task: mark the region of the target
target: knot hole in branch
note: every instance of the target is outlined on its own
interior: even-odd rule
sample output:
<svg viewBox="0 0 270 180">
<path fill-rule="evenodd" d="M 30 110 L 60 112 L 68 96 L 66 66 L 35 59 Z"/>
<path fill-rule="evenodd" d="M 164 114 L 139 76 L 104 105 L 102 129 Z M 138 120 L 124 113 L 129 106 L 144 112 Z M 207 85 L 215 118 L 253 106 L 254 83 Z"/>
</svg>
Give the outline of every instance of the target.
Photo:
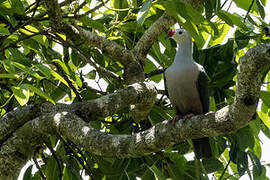
<svg viewBox="0 0 270 180">
<path fill-rule="evenodd" d="M 248 95 L 244 96 L 244 98 L 242 100 L 245 105 L 249 106 L 253 105 L 257 103 L 257 98 L 253 96 L 249 95 Z"/>
</svg>

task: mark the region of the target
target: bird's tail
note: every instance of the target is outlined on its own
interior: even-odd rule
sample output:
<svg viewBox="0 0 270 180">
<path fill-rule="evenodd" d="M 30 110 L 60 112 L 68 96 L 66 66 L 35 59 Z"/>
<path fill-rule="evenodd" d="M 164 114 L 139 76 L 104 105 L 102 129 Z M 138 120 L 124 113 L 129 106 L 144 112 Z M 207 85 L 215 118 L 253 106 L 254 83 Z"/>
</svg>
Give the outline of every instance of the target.
<svg viewBox="0 0 270 180">
<path fill-rule="evenodd" d="M 210 158 L 212 155 L 211 147 L 210 145 L 209 138 L 207 137 L 203 138 L 197 139 L 192 139 L 193 144 L 194 148 L 195 155 L 197 159 L 208 158 Z"/>
</svg>

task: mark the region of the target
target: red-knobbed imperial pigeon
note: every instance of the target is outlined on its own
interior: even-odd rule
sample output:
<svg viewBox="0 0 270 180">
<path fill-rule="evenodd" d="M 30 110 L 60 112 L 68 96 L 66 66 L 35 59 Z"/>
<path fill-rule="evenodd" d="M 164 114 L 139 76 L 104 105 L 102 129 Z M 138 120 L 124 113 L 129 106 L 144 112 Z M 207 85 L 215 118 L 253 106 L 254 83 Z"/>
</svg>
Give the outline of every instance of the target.
<svg viewBox="0 0 270 180">
<path fill-rule="evenodd" d="M 192 39 L 190 35 L 186 30 L 182 29 L 175 30 L 169 30 L 168 36 L 174 39 L 178 45 L 178 49 L 174 61 L 170 67 L 166 69 L 164 78 L 165 82 L 165 88 L 167 92 L 172 105 L 177 115 L 178 116 L 171 121 L 175 121 L 182 118 L 185 119 L 193 115 L 204 114 L 209 111 L 208 79 L 204 69 L 202 66 L 194 61 L 192 55 Z M 192 140 L 194 148 L 195 155 L 198 159 L 211 157 L 211 147 L 209 143 L 209 139 L 207 136 L 206 138 L 194 139 Z"/>
</svg>

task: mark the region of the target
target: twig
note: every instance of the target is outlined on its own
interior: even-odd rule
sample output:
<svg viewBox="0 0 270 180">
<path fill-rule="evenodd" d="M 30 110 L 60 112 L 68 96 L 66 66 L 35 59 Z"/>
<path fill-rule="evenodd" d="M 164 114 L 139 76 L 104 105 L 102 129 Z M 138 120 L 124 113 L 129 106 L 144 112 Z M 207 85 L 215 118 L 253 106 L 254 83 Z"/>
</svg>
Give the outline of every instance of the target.
<svg viewBox="0 0 270 180">
<path fill-rule="evenodd" d="M 231 1 L 226 11 L 230 11 L 229 10 L 231 6 L 233 1 Z"/>
<path fill-rule="evenodd" d="M 74 12 L 74 16 L 72 16 L 64 15 L 63 18 L 73 18 L 77 19 L 82 17 L 87 16 L 93 12 L 97 10 L 102 7 L 103 7 L 103 4 L 109 2 L 109 0 L 107 0 L 103 3 L 104 2 L 100 3 L 92 9 L 83 14 L 77 15 L 76 16 Z"/>
<path fill-rule="evenodd" d="M 46 180 L 46 177 L 38 163 L 36 157 L 34 157 L 32 158 L 35 164 L 35 165 L 39 172 L 42 179 L 45 180 Z"/>
<path fill-rule="evenodd" d="M 231 161 L 231 157 L 228 162 L 227 163 L 227 164 L 222 173 L 219 179 L 220 180 L 222 180 L 223 177 Z"/>
<path fill-rule="evenodd" d="M 37 2 L 34 2 L 25 8 L 25 13 L 27 14 L 27 13 L 29 13 L 29 12 L 27 12 L 32 6 L 34 6 Z M 31 11 L 30 12 L 31 12 Z"/>
<path fill-rule="evenodd" d="M 37 35 L 41 35 L 45 33 L 45 31 L 48 31 L 46 30 L 42 31 L 44 32 L 37 32 L 31 35 L 26 36 L 22 37 L 19 39 L 9 44 L 1 49 L 1 51 L 3 51 L 9 48 L 16 46 L 16 44 L 24 40 L 28 39 Z"/>
<path fill-rule="evenodd" d="M 81 150 L 76 144 L 71 141 L 69 142 L 74 146 L 75 146 L 76 149 L 81 156 L 83 161 L 84 161 L 86 165 L 85 168 L 86 171 L 91 178 L 91 180 L 94 180 L 95 179 L 91 171 L 91 168 L 89 167 L 91 167 L 88 162 L 84 154 Z"/>
<path fill-rule="evenodd" d="M 146 73 L 145 76 L 147 78 L 149 78 L 156 75 L 162 74 L 165 70 L 163 69 L 158 69 L 156 70 L 155 70 L 149 73 Z"/>
<path fill-rule="evenodd" d="M 102 2 L 105 8 L 106 8 L 113 11 L 127 11 L 131 9 L 129 6 L 129 8 L 119 9 L 108 7 L 106 5 L 107 2 L 105 2 L 102 0 Z"/>
<path fill-rule="evenodd" d="M 48 148 L 52 154 L 52 155 L 56 161 L 57 164 L 59 169 L 59 180 L 61 180 L 63 176 L 63 170 L 62 163 L 60 163 L 60 161 L 58 157 L 50 143 L 47 141 L 45 143 Z"/>
<path fill-rule="evenodd" d="M 84 170 L 86 170 L 86 171 L 91 178 L 93 180 L 94 180 L 94 178 L 91 172 L 91 170 L 89 165 L 86 160 L 87 159 L 84 159 L 82 158 L 77 155 L 78 153 L 74 150 L 72 146 L 76 146 L 75 147 L 77 150 L 80 149 L 76 147 L 78 146 L 71 141 L 67 140 L 66 141 L 63 137 L 59 136 L 59 137 L 66 146 L 65 146 L 79 162 L 80 163 Z M 83 153 L 80 153 L 81 151 L 79 152 L 82 156 Z M 86 164 L 86 165 L 84 164 L 85 162 Z"/>
<path fill-rule="evenodd" d="M 78 6 L 79 7 L 75 9 L 74 14 L 75 16 L 80 10 L 81 9 L 87 4 L 87 3 L 85 0 L 83 3 Z"/>
<path fill-rule="evenodd" d="M 225 0 L 223 4 L 221 6 L 221 10 L 223 8 L 228 1 L 229 0 Z"/>
<path fill-rule="evenodd" d="M 248 15 L 255 1 L 256 0 L 252 0 L 251 4 L 248 9 L 248 10 L 244 19 L 244 23 L 245 22 Z"/>
<path fill-rule="evenodd" d="M 57 39 L 62 42 L 63 45 L 65 45 L 65 44 L 71 47 L 79 56 L 81 58 L 86 62 L 87 62 L 96 69 L 99 74 L 100 74 L 110 82 L 109 77 L 113 79 L 114 79 L 120 83 L 123 81 L 119 75 L 118 77 L 112 72 L 111 72 L 104 68 L 100 66 L 99 66 L 94 62 L 90 59 L 86 58 L 82 52 L 75 46 L 77 45 L 74 45 L 72 41 L 69 40 L 65 41 L 60 37 L 57 35 L 53 35 L 55 36 L 51 36 Z"/>
<path fill-rule="evenodd" d="M 36 5 L 33 10 L 32 16 L 33 18 L 35 14 L 40 2 L 40 0 L 37 0 L 36 3 Z"/>
</svg>

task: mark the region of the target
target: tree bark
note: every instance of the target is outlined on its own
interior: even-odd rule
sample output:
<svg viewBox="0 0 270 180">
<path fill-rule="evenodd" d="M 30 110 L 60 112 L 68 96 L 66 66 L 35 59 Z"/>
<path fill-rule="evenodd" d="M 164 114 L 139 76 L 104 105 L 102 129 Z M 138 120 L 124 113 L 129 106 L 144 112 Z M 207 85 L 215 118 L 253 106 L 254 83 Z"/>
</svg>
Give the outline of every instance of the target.
<svg viewBox="0 0 270 180">
<path fill-rule="evenodd" d="M 197 115 L 185 121 L 177 121 L 174 125 L 166 121 L 157 124 L 148 130 L 129 135 L 114 135 L 98 131 L 89 126 L 87 122 L 111 115 L 122 109 L 138 104 L 142 107 L 145 107 L 144 111 L 148 112 L 155 100 L 156 92 L 155 87 L 148 83 L 136 83 L 122 90 L 95 100 L 76 103 L 70 105 L 64 104 L 58 104 L 54 106 L 50 104 L 45 104 L 39 107 L 31 105 L 19 108 L 6 114 L 0 121 L 0 179 L 10 179 L 17 176 L 22 166 L 32 157 L 34 152 L 44 141 L 49 135 L 60 135 L 65 137 L 94 154 L 103 156 L 118 157 L 136 157 L 146 155 L 157 152 L 182 141 L 195 138 L 216 136 L 233 132 L 246 125 L 251 121 L 256 109 L 258 102 L 261 83 L 260 72 L 270 65 L 270 44 L 263 45 L 259 45 L 249 50 L 241 60 L 237 77 L 236 92 L 234 103 L 216 112 L 212 112 L 205 115 Z M 86 42 L 93 46 L 100 48 L 103 52 L 119 59 L 122 64 L 126 65 L 139 59 L 143 59 L 146 55 L 149 49 L 161 32 L 173 24 L 173 20 L 165 23 L 155 23 L 140 40 L 133 50 L 128 50 L 120 46 L 93 33 L 87 32 L 77 27 L 65 24 L 61 16 L 57 1 L 53 0 L 46 1 L 52 25 L 56 31 L 65 32 L 75 39 L 86 39 Z M 160 19 L 165 18 L 171 18 L 164 14 Z M 140 45 L 146 42 L 150 43 L 147 45 Z M 138 53 L 134 59 L 134 52 Z M 148 116 L 145 112 L 143 116 Z M 55 23 L 59 23 L 57 27 Z"/>
</svg>

